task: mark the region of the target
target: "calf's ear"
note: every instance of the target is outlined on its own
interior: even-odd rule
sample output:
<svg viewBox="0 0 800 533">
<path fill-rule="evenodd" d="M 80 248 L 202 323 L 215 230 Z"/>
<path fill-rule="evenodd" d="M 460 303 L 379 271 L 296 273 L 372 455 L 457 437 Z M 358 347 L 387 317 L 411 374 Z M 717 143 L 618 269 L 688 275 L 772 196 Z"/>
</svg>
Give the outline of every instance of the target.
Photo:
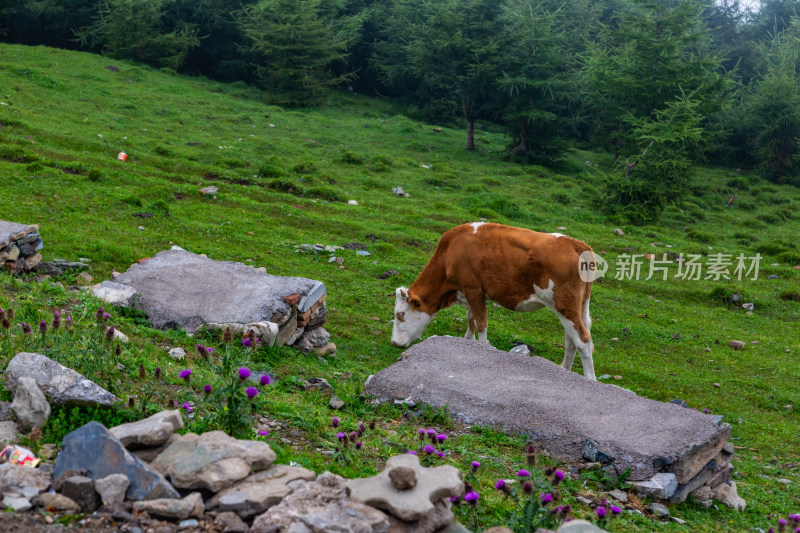
<svg viewBox="0 0 800 533">
<path fill-rule="evenodd" d="M 403 300 L 407 300 L 408 298 L 408 293 L 406 289 L 407 288 L 401 287 L 396 290 L 396 296 L 401 299 Z"/>
</svg>

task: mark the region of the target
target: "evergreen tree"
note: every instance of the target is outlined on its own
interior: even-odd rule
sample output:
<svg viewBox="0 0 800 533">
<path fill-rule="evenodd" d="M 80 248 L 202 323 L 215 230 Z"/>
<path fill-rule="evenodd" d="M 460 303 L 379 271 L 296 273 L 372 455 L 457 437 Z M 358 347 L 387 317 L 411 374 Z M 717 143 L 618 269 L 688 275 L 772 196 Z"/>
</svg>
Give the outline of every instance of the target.
<svg viewBox="0 0 800 533">
<path fill-rule="evenodd" d="M 78 40 L 83 46 L 98 47 L 105 53 L 115 57 L 140 61 L 156 66 L 177 69 L 181 67 L 189 51 L 200 44 L 195 26 L 179 21 L 173 25 L 164 17 L 169 0 L 104 0 L 100 5 L 96 20 L 92 25 L 77 32 Z"/>
<path fill-rule="evenodd" d="M 386 39 L 376 47 L 375 63 L 381 72 L 385 82 L 396 87 L 405 87 L 415 94 L 417 101 L 432 100 L 447 112 L 458 109 L 465 119 L 467 128 L 467 150 L 475 150 L 475 121 L 491 117 L 491 107 L 498 90 L 496 83 L 500 78 L 503 66 L 507 61 L 509 39 L 498 19 L 502 11 L 500 3 L 480 0 L 398 0 L 390 9 L 386 22 Z"/>
<path fill-rule="evenodd" d="M 275 102 L 290 105 L 299 105 L 316 99 L 328 89 L 340 85 L 353 77 L 352 73 L 333 74 L 333 63 L 346 61 L 347 53 L 348 33 L 341 28 L 337 29 L 331 19 L 325 17 L 325 4 L 320 0 L 262 0 L 257 4 L 246 7 L 241 14 L 240 22 L 244 33 L 251 43 L 251 49 L 256 59 L 255 75 L 262 85 L 274 92 Z"/>
</svg>

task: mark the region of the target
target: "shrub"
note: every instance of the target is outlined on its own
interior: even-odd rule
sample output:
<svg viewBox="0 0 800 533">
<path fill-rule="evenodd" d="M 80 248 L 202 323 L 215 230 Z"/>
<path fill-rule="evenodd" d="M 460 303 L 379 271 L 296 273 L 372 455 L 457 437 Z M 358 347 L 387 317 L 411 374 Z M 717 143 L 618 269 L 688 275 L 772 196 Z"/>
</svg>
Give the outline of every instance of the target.
<svg viewBox="0 0 800 533">
<path fill-rule="evenodd" d="M 345 151 L 342 155 L 340 159 L 341 163 L 360 165 L 364 163 L 364 158 L 360 155 L 350 151 Z"/>
</svg>

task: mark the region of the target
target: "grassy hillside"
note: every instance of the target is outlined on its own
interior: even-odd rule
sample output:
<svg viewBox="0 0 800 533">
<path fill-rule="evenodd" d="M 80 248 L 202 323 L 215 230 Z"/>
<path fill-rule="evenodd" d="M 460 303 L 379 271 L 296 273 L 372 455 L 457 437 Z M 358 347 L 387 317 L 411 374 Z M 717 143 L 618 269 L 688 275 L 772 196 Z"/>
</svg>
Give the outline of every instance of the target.
<svg viewBox="0 0 800 533">
<path fill-rule="evenodd" d="M 780 516 L 800 511 L 800 481 L 798 460 L 800 395 L 800 269 L 798 190 L 720 169 L 698 169 L 694 187 L 683 206 L 669 208 L 656 226 L 629 227 L 603 217 L 593 203 L 609 156 L 575 151 L 558 169 L 515 165 L 504 160 L 505 136 L 479 127 L 477 152 L 466 153 L 464 131 L 412 121 L 390 103 L 349 93 L 332 94 L 322 108 L 288 109 L 265 105 L 258 91 L 240 84 L 227 85 L 86 54 L 0 44 L 0 219 L 41 225 L 45 259 L 89 257 L 96 282 L 174 244 L 215 259 L 247 262 L 277 275 L 297 275 L 321 280 L 328 286 L 328 325 L 339 352 L 327 359 L 283 349 L 261 350 L 254 365 L 277 376 L 277 385 L 259 398 L 261 413 L 286 424 L 267 438 L 282 459 L 351 476 L 374 472 L 385 458 L 413 442 L 418 426 L 435 424 L 451 434 L 451 462 L 467 471 L 472 460 L 481 460 L 479 521 L 482 528 L 501 523 L 509 510 L 490 487 L 524 462 L 523 439 L 479 428 L 458 427 L 440 412 L 428 411 L 423 420 L 405 420 L 399 407 L 367 408 L 359 396 L 367 376 L 393 363 L 401 352 L 389 344 L 395 286 L 411 284 L 429 259 L 442 232 L 458 224 L 483 219 L 550 232 L 561 231 L 588 243 L 612 264 L 611 275 L 595 285 L 592 302 L 596 373 L 622 376 L 614 383 L 656 400 L 685 399 L 691 406 L 721 414 L 733 425 L 738 489 L 749 505 L 743 514 L 725 508 L 705 510 L 690 501 L 671 508 L 689 524 L 659 523 L 631 513 L 607 526 L 612 531 L 740 531 L 771 527 Z M 121 397 L 135 396 L 149 411 L 166 407 L 180 389 L 177 373 L 187 365 L 169 360 L 164 347 L 181 346 L 191 352 L 198 341 L 178 332 L 154 332 L 137 314 L 112 309 L 112 321 L 133 340 L 124 353 L 130 376 L 141 363 L 148 373 L 162 365 L 168 384 L 145 402 L 134 379 L 114 379 Z M 612 279 L 621 254 L 667 253 L 700 254 L 705 266 L 711 254 L 762 255 L 758 280 L 680 280 L 673 262 L 667 280 L 647 279 L 647 263 L 640 281 Z M 0 308 L 15 307 L 21 319 L 33 324 L 52 316 L 52 308 L 70 309 L 81 327 L 89 328 L 98 303 L 86 295 L 61 291 L 53 282 L 74 283 L 75 273 L 40 283 L 14 281 L 0 274 Z M 519 314 L 490 307 L 489 340 L 502 350 L 521 340 L 534 346 L 536 355 L 561 363 L 564 331 L 552 313 Z M 297 389 L 298 380 L 325 376 L 347 405 L 339 416 L 349 425 L 378 417 L 380 428 L 359 456 L 336 462 L 316 451 L 336 446 L 326 397 Z M 297 252 L 300 243 L 342 244 L 365 243 L 370 257 L 345 250 L 342 270 L 328 256 Z M 464 335 L 465 321 L 461 307 L 442 311 L 424 334 Z M 43 438 L 53 440 L 88 416 L 109 416 L 75 411 L 60 413 Z M 602 495 L 601 486 L 587 475 L 566 483 L 569 502 L 575 494 Z M 36 348 L 33 340 L 17 335 L 0 343 L 3 366 L 19 347 Z M 214 372 L 203 360 L 188 363 L 201 378 Z M 219 186 L 216 200 L 199 194 L 200 187 Z M 728 348 L 730 338 L 748 342 L 743 352 Z M 576 505 L 576 515 L 590 515 L 590 509 Z M 200 339 L 220 350 L 219 339 Z M 754 302 L 752 315 L 738 304 Z M 116 159 L 123 149 L 130 156 L 125 163 Z M 468 524 L 472 515 L 463 509 L 459 516 Z M 411 197 L 392 194 L 400 185 Z M 96 368 L 98 377 L 115 372 Z M 400 274 L 380 279 L 390 269 Z"/>
</svg>

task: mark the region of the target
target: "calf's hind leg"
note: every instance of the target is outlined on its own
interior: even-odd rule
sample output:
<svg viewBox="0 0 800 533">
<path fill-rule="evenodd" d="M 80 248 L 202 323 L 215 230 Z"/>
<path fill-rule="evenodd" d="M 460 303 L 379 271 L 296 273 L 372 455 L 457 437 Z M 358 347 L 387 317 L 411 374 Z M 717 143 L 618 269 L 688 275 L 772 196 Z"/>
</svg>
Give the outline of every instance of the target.
<svg viewBox="0 0 800 533">
<path fill-rule="evenodd" d="M 569 370 L 572 366 L 576 350 L 579 355 L 584 371 L 584 376 L 589 379 L 596 380 L 593 363 L 593 344 L 590 332 L 583 322 L 580 316 L 567 311 L 566 314 L 557 310 L 557 314 L 561 320 L 565 333 L 565 356 L 561 366 Z"/>
<path fill-rule="evenodd" d="M 475 332 L 478 341 L 484 342 L 488 343 L 487 336 L 487 331 L 488 321 L 485 298 L 481 291 L 471 291 L 464 294 L 467 304 L 467 315 L 469 323 L 468 335 L 471 329 Z"/>
</svg>

